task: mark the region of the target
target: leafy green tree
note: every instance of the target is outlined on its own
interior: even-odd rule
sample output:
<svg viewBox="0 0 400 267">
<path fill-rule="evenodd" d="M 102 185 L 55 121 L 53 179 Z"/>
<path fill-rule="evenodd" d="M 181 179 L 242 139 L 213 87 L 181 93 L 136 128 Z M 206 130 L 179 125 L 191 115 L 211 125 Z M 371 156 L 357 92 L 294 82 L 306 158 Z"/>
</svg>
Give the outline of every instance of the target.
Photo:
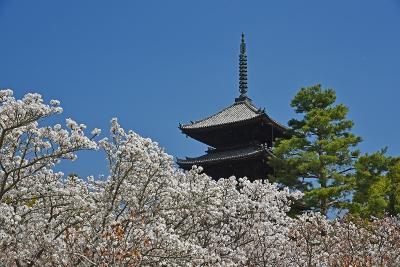
<svg viewBox="0 0 400 267">
<path fill-rule="evenodd" d="M 355 182 L 353 201 L 350 206 L 350 211 L 352 214 L 365 219 L 369 219 L 372 217 L 382 218 L 386 215 L 396 215 L 400 213 L 400 158 L 386 156 L 386 149 L 370 154 L 365 154 L 359 158 L 355 165 L 356 169 Z"/>
<path fill-rule="evenodd" d="M 336 98 L 335 90 L 329 89 L 322 89 L 320 84 L 306 88 L 302 88 L 292 100 L 291 105 L 297 114 L 301 115 L 301 119 L 293 119 L 288 122 L 290 129 L 288 135 L 291 138 L 278 140 L 274 150 L 275 157 L 270 158 L 270 163 L 275 170 L 275 175 L 271 179 L 289 187 L 305 192 L 304 200 L 306 207 L 319 211 L 326 216 L 329 207 L 342 207 L 343 201 L 348 198 L 354 176 L 354 162 L 360 153 L 355 148 L 362 139 L 350 132 L 353 126 L 353 121 L 346 119 L 348 108 L 342 104 L 335 104 Z"/>
</svg>

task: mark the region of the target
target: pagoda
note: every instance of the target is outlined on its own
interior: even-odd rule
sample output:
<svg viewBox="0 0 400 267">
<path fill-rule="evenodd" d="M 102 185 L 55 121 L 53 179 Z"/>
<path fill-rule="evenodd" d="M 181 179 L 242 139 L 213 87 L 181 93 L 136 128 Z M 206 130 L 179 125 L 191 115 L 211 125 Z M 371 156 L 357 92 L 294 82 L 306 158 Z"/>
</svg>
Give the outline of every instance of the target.
<svg viewBox="0 0 400 267">
<path fill-rule="evenodd" d="M 177 163 L 182 169 L 189 170 L 195 165 L 203 167 L 203 172 L 217 180 L 222 177 L 227 178 L 233 175 L 237 177 L 247 177 L 251 180 L 258 179 L 265 179 L 268 175 L 273 173 L 272 168 L 267 164 L 268 157 L 272 155 L 271 149 L 276 138 L 280 138 L 285 136 L 286 127 L 274 120 L 262 109 L 256 107 L 247 95 L 248 88 L 247 77 L 247 62 L 246 45 L 243 32 L 240 46 L 239 65 L 239 89 L 240 95 L 235 99 L 234 103 L 211 116 L 185 125 L 179 124 L 179 129 L 185 134 L 190 137 L 208 145 L 209 147 L 205 154 L 201 156 L 192 158 L 188 157 L 184 159 L 177 159 Z"/>
</svg>

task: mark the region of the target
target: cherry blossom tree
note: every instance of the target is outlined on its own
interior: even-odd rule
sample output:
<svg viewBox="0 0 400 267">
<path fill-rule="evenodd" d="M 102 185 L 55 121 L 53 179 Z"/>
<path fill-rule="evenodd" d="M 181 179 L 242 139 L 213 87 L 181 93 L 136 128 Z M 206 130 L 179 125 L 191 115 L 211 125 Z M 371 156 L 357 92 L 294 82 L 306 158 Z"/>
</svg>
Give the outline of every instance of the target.
<svg viewBox="0 0 400 267">
<path fill-rule="evenodd" d="M 285 214 L 289 209 L 289 197 L 299 197 L 299 194 L 290 193 L 286 190 L 278 190 L 276 186 L 259 181 L 252 183 L 245 179 L 222 179 L 215 181 L 201 172 L 201 168 L 194 168 L 189 172 L 185 173 L 175 168 L 171 156 L 167 155 L 155 142 L 141 137 L 133 132 L 126 133 L 114 118 L 112 122 L 110 140 L 104 139 L 99 142 L 101 147 L 106 153 L 110 171 L 110 175 L 103 181 L 91 179 L 91 189 L 98 210 L 95 216 L 91 217 L 89 232 L 75 233 L 73 239 L 82 236 L 92 236 L 90 241 L 81 243 L 82 247 L 74 247 L 73 255 L 81 253 L 78 262 L 89 260 L 97 265 L 108 266 L 118 265 L 171 266 L 195 265 L 224 266 L 258 265 L 262 263 L 277 263 L 281 261 L 284 254 L 283 246 L 287 243 L 287 232 L 291 219 Z"/>
<path fill-rule="evenodd" d="M 374 221 L 368 224 L 355 223 L 347 219 L 330 221 L 319 214 L 308 213 L 296 220 L 289 235 L 293 243 L 288 247 L 287 258 L 293 258 L 293 266 L 351 266 L 355 267 L 390 266 L 394 267 L 399 265 L 400 259 L 400 222 L 398 217 L 389 217 Z"/>
<path fill-rule="evenodd" d="M 54 100 L 50 101 L 50 105 L 44 104 L 40 94 L 28 94 L 19 100 L 14 99 L 12 90 L 1 90 L 0 95 L 0 224 L 0 251 L 1 265 L 18 266 L 35 266 L 42 262 L 58 262 L 62 260 L 62 251 L 63 243 L 60 238 L 68 228 L 73 227 L 81 222 L 80 214 L 85 212 L 87 202 L 87 189 L 82 180 L 74 179 L 63 179 L 63 173 L 53 171 L 53 167 L 63 159 L 74 160 L 76 151 L 87 149 L 97 149 L 97 144 L 84 134 L 85 126 L 68 118 L 66 130 L 57 124 L 53 126 L 40 126 L 41 122 L 46 118 L 62 112 L 59 102 Z"/>
</svg>

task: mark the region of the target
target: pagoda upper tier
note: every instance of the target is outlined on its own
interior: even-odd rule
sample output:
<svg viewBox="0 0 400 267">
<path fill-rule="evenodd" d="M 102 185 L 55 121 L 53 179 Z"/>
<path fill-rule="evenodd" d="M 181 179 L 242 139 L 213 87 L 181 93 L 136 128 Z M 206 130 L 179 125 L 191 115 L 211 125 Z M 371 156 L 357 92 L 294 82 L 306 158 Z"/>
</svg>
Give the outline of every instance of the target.
<svg viewBox="0 0 400 267">
<path fill-rule="evenodd" d="M 231 105 L 213 115 L 201 120 L 188 124 L 179 126 L 180 130 L 186 135 L 215 148 L 221 149 L 257 143 L 262 144 L 266 144 L 271 148 L 274 139 L 283 137 L 286 127 L 276 121 L 266 114 L 265 109 L 256 108 L 250 99 L 246 97 L 242 99 L 238 99 Z"/>
</svg>

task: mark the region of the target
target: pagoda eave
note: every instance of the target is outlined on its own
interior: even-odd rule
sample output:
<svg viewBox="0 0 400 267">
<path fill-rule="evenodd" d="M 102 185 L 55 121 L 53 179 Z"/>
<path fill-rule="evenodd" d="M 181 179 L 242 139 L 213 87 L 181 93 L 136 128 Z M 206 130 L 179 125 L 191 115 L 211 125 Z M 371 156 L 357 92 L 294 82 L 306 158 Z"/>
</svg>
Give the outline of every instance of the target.
<svg viewBox="0 0 400 267">
<path fill-rule="evenodd" d="M 262 145 L 254 147 L 247 147 L 215 152 L 211 152 L 202 156 L 194 158 L 177 159 L 176 163 L 183 169 L 191 169 L 192 165 L 201 166 L 216 164 L 220 164 L 221 162 L 225 162 L 243 160 L 247 160 L 256 158 L 272 156 L 273 155 L 269 148 Z"/>
<path fill-rule="evenodd" d="M 285 137 L 286 130 L 281 127 L 277 127 L 271 119 L 266 116 L 259 116 L 247 120 L 237 121 L 233 123 L 216 125 L 206 127 L 191 129 L 180 127 L 180 129 L 183 133 L 192 138 L 215 148 L 226 148 L 235 143 L 249 144 L 256 140 L 260 143 L 268 143 L 271 147 L 274 137 L 280 138 Z"/>
</svg>

